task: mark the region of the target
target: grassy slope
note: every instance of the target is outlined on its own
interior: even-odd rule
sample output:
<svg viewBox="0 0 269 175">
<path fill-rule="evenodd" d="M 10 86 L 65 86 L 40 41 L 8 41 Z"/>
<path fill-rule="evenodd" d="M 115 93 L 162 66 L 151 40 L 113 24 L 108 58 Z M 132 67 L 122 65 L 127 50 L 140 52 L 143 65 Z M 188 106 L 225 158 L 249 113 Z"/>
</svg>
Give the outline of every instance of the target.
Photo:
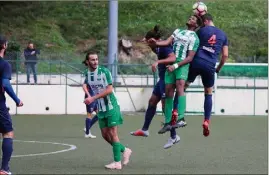
<svg viewBox="0 0 269 175">
<path fill-rule="evenodd" d="M 108 2 L 95 2 L 91 1 L 83 2 L 18 2 L 6 3 L 0 7 L 1 16 L 0 25 L 0 32 L 8 35 L 20 44 L 24 44 L 30 39 L 35 41 L 44 50 L 51 52 L 57 52 L 66 53 L 66 55 L 72 55 L 74 51 L 82 51 L 88 48 L 96 47 L 104 51 L 106 50 L 108 23 Z M 251 56 L 259 52 L 267 52 L 268 19 L 267 18 L 267 1 L 263 0 L 247 1 L 240 1 L 224 0 L 210 1 L 206 1 L 209 11 L 215 18 L 215 25 L 224 30 L 229 35 L 231 59 L 238 61 L 242 61 L 236 56 Z M 195 1 L 187 1 L 129 2 L 125 1 L 119 2 L 119 37 L 127 37 L 133 39 L 137 39 L 142 37 L 146 31 L 153 27 L 157 23 L 161 25 L 167 36 L 172 33 L 175 28 L 183 27 L 187 18 L 191 13 L 191 6 Z M 81 49 L 79 43 L 82 43 L 84 47 Z M 53 47 L 45 47 L 45 45 L 53 45 Z"/>
</svg>

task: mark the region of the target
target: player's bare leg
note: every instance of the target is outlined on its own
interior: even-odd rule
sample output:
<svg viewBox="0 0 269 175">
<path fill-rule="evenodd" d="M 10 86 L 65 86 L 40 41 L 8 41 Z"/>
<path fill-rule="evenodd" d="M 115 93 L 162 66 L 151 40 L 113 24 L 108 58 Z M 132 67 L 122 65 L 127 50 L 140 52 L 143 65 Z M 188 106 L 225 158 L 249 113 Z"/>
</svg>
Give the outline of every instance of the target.
<svg viewBox="0 0 269 175">
<path fill-rule="evenodd" d="M 206 88 L 205 86 L 204 91 L 205 95 L 204 104 L 204 121 L 202 127 L 203 125 L 203 134 L 205 137 L 209 136 L 210 132 L 209 126 L 210 122 L 210 118 L 212 109 L 212 95 L 213 87 Z"/>
<path fill-rule="evenodd" d="M 142 129 L 139 129 L 130 133 L 131 135 L 135 136 L 139 136 L 148 137 L 149 135 L 149 134 L 148 130 L 151 122 L 156 112 L 157 105 L 161 99 L 159 99 L 161 98 L 155 95 L 153 93 L 150 99 L 149 99 L 147 111 L 146 111 L 144 123 Z"/>
</svg>

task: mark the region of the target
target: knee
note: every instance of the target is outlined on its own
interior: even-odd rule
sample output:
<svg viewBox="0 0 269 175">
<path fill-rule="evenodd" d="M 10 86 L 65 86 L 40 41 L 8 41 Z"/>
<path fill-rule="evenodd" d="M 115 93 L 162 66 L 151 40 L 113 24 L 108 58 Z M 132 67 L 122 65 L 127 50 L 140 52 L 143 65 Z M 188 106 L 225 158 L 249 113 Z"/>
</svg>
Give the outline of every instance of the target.
<svg viewBox="0 0 269 175">
<path fill-rule="evenodd" d="M 155 99 L 154 98 L 150 98 L 149 103 L 148 101 L 149 106 L 157 106 L 157 103 Z"/>
<path fill-rule="evenodd" d="M 12 131 L 4 134 L 3 133 L 3 138 L 14 138 L 14 132 Z"/>
<path fill-rule="evenodd" d="M 213 89 L 212 87 L 208 88 L 204 88 L 204 91 L 205 95 L 212 95 Z"/>
</svg>

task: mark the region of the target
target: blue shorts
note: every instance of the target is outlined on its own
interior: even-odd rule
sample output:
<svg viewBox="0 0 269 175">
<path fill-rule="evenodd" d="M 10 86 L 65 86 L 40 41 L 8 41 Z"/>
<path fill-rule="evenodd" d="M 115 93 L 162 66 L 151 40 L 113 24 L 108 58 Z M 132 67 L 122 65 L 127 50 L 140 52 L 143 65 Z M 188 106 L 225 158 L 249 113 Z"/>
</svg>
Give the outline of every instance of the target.
<svg viewBox="0 0 269 175">
<path fill-rule="evenodd" d="M 202 82 L 204 87 L 209 88 L 214 86 L 215 78 L 215 69 L 214 65 L 212 65 L 201 60 L 202 61 L 193 60 L 193 62 L 191 62 L 189 69 L 188 77 L 187 81 L 193 83 L 196 78 L 199 74 L 201 76 Z"/>
<path fill-rule="evenodd" d="M 161 79 L 156 83 L 155 87 L 154 85 L 153 93 L 154 95 L 160 98 L 165 98 L 165 81 Z"/>
<path fill-rule="evenodd" d="M 12 121 L 11 117 L 7 108 L 5 109 L 0 109 L 0 133 L 4 133 L 3 134 L 13 131 Z"/>
<path fill-rule="evenodd" d="M 94 101 L 94 102 L 88 105 L 86 105 L 86 109 L 87 113 L 92 113 L 93 111 L 97 111 L 97 101 Z"/>
</svg>

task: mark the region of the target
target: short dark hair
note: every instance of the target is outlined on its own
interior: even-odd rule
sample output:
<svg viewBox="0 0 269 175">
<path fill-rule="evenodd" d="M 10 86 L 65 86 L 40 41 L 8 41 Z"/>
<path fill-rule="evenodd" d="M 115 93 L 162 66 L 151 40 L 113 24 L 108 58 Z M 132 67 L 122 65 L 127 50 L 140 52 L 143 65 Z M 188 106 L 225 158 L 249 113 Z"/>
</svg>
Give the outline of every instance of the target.
<svg viewBox="0 0 269 175">
<path fill-rule="evenodd" d="M 153 29 L 147 32 L 146 36 L 145 37 L 147 40 L 151 38 L 158 39 L 160 39 L 162 36 L 162 31 L 160 30 L 160 26 L 159 25 L 155 25 Z"/>
<path fill-rule="evenodd" d="M 87 61 L 90 55 L 98 54 L 98 52 L 93 50 L 88 52 L 87 51 L 85 58 L 85 59 L 82 63 L 87 66 L 86 60 Z"/>
<path fill-rule="evenodd" d="M 1 35 L 0 36 L 0 49 L 3 49 L 3 45 L 7 43 L 7 40 L 5 36 Z"/>
<path fill-rule="evenodd" d="M 203 22 L 206 20 L 213 21 L 213 18 L 211 14 L 207 13 L 205 15 L 201 16 Z"/>
<path fill-rule="evenodd" d="M 203 25 L 203 21 L 201 17 L 197 15 L 193 15 L 196 17 L 198 26 L 202 26 Z"/>
</svg>

